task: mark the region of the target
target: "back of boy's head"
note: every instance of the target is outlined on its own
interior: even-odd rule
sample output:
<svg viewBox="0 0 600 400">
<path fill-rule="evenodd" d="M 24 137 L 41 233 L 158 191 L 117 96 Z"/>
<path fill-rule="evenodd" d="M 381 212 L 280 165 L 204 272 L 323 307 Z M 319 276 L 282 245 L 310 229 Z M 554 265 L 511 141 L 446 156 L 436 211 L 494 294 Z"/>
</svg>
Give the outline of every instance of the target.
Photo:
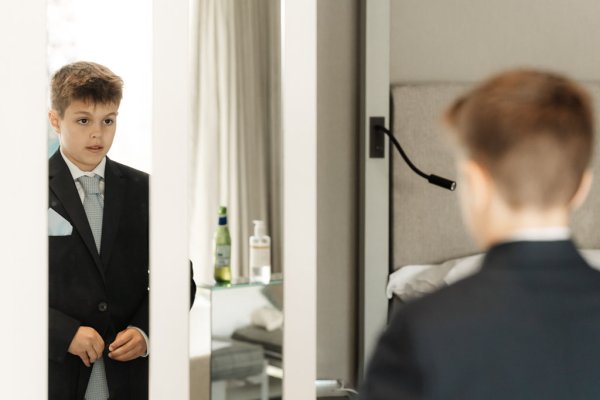
<svg viewBox="0 0 600 400">
<path fill-rule="evenodd" d="M 514 209 L 533 207 L 540 209 L 567 206 L 579 187 L 584 173 L 589 167 L 593 149 L 594 121 L 591 98 L 584 89 L 574 82 L 561 75 L 531 70 L 513 70 L 492 77 L 455 101 L 446 114 L 446 118 L 467 158 L 473 160 L 487 171 L 507 204 Z"/>
<path fill-rule="evenodd" d="M 56 111 L 62 119 L 64 112 L 72 102 L 77 100 L 97 104 L 114 104 L 119 105 L 122 98 L 122 91 L 123 83 L 122 79 L 106 67 L 96 63 L 90 62 L 77 62 L 63 66 L 53 75 L 51 83 L 51 103 L 52 109 Z"/>
</svg>

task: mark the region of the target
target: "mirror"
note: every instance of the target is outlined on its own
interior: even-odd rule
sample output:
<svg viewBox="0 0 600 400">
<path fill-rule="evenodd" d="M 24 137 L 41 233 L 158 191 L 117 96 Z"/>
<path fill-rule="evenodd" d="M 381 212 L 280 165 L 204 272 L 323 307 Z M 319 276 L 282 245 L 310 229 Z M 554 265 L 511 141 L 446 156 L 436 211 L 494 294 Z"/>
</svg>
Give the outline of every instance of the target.
<svg viewBox="0 0 600 400">
<path fill-rule="evenodd" d="M 143 356 L 147 348 L 144 336 L 148 334 L 148 176 L 151 166 L 152 11 L 145 0 L 89 2 L 70 0 L 48 0 L 48 79 L 61 69 L 52 91 L 48 148 L 50 181 L 48 217 L 49 253 L 49 398 L 56 399 L 95 396 L 89 398 L 126 397 L 146 398 L 148 390 L 148 358 Z M 66 65 L 81 60 L 97 62 L 111 70 L 89 64 L 79 64 L 71 69 L 62 69 Z M 81 172 L 95 172 L 95 176 L 79 176 Z M 121 82 L 114 74 L 123 80 L 123 98 L 120 100 Z M 106 151 L 110 160 L 103 158 Z"/>
<path fill-rule="evenodd" d="M 190 314 L 190 399 L 264 399 L 281 397 L 282 380 L 283 294 L 281 255 L 281 35 L 280 2 L 271 0 L 194 0 L 191 26 L 194 122 L 191 159 L 192 195 L 190 206 L 191 215 L 190 252 L 198 289 L 195 303 Z M 270 270 L 260 282 L 252 272 L 249 239 L 253 232 L 253 220 L 264 221 L 267 235 L 271 238 Z M 227 222 L 232 245 L 223 252 L 229 256 L 230 280 L 218 273 L 220 284 L 215 282 L 215 265 L 223 263 L 222 256 L 216 257 L 217 248 L 213 239 L 217 231 L 218 211 L 221 206 L 227 206 Z"/>
<path fill-rule="evenodd" d="M 190 316 L 191 398 L 209 398 L 212 387 L 214 398 L 277 398 L 281 396 L 282 312 L 281 215 L 281 30 L 279 1 L 263 0 L 197 0 L 193 2 L 191 35 L 194 51 L 191 72 L 194 123 L 191 142 L 190 255 L 199 289 Z M 152 11 L 147 2 L 140 0 L 121 2 L 114 0 L 100 4 L 70 0 L 48 0 L 48 77 L 64 65 L 79 60 L 95 61 L 108 67 L 124 80 L 124 95 L 119 108 L 117 134 L 108 155 L 111 159 L 151 174 L 152 56 Z M 217 212 L 220 205 L 227 205 L 231 238 L 231 283 L 223 286 L 213 285 L 213 235 L 217 226 Z M 263 220 L 271 240 L 271 279 L 266 282 L 250 282 L 249 241 L 253 220 Z M 259 374 L 252 371 L 231 377 L 217 374 L 217 357 L 223 355 L 235 358 L 243 354 L 254 354 L 254 363 L 260 367 Z M 59 141 L 50 125 L 48 131 L 48 157 L 57 152 Z M 51 251 L 65 251 L 60 238 L 52 238 Z M 58 287 L 53 287 L 51 272 L 50 295 L 59 293 Z"/>
</svg>

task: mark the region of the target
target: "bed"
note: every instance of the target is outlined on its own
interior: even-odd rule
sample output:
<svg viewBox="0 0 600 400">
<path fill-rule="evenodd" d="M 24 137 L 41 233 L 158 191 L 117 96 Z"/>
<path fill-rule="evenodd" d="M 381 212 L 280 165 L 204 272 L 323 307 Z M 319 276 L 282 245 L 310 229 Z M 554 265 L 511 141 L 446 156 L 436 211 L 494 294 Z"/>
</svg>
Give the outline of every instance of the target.
<svg viewBox="0 0 600 400">
<path fill-rule="evenodd" d="M 390 278 L 387 290 L 388 297 L 395 298 L 393 304 L 399 304 L 453 283 L 477 271 L 482 257 L 480 250 L 469 236 L 462 222 L 457 194 L 428 184 L 413 173 L 404 163 L 397 153 L 393 152 L 391 159 L 390 189 Z M 425 83 L 416 85 L 393 85 L 391 89 L 391 126 L 394 136 L 398 139 L 413 162 L 424 171 L 457 180 L 450 140 L 445 135 L 441 122 L 441 116 L 451 101 L 471 87 L 470 83 Z M 595 178 L 590 194 L 585 204 L 575 213 L 572 225 L 573 232 L 576 242 L 591 263 L 600 267 L 600 239 L 596 209 L 600 211 L 600 138 L 596 139 L 593 167 Z M 595 101 L 596 126 L 600 126 L 600 82 L 587 82 L 583 85 L 588 89 Z"/>
</svg>

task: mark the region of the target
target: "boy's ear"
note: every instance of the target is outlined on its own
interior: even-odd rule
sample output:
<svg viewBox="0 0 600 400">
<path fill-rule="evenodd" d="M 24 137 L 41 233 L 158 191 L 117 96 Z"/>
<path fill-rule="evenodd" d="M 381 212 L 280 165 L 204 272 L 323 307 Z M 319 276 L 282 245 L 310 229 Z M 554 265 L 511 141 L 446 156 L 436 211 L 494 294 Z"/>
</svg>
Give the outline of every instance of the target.
<svg viewBox="0 0 600 400">
<path fill-rule="evenodd" d="M 584 202 L 591 188 L 593 179 L 593 172 L 589 169 L 584 172 L 579 187 L 571 200 L 570 205 L 569 203 L 571 209 L 574 210 L 580 207 Z"/>
<path fill-rule="evenodd" d="M 472 197 L 470 203 L 477 210 L 481 210 L 489 206 L 492 190 L 492 183 L 491 178 L 486 170 L 481 165 L 474 161 L 470 160 L 466 160 L 463 164 L 463 173 L 466 179 L 468 180 L 469 194 Z"/>
<path fill-rule="evenodd" d="M 54 130 L 57 134 L 60 134 L 60 119 L 57 112 L 54 110 L 50 110 L 48 114 L 49 121 Z"/>
</svg>

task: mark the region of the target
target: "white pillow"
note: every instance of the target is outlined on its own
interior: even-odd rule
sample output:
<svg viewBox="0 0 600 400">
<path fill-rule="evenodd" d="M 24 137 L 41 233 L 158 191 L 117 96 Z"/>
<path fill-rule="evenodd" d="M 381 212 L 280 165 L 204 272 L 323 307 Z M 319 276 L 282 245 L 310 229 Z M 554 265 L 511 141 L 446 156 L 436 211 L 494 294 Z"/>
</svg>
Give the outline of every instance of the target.
<svg viewBox="0 0 600 400">
<path fill-rule="evenodd" d="M 588 249 L 584 250 L 580 250 L 581 254 L 586 261 L 595 269 L 600 270 L 600 250 L 592 249 Z"/>
<path fill-rule="evenodd" d="M 386 291 L 387 296 L 390 300 L 394 295 L 398 296 L 401 300 L 406 301 L 418 298 L 435 291 L 442 287 L 447 286 L 474 274 L 480 269 L 484 254 L 478 254 L 449 260 L 439 264 L 413 265 L 408 265 L 400 268 L 390 275 Z M 580 251 L 585 260 L 595 269 L 600 270 L 600 250 L 590 249 Z"/>
<path fill-rule="evenodd" d="M 410 265 L 402 267 L 390 275 L 386 292 L 389 299 L 395 295 L 404 301 L 417 298 L 471 275 L 479 270 L 482 254 L 472 256 L 459 258 L 446 261 L 440 264 L 414 265 Z"/>
<path fill-rule="evenodd" d="M 450 285 L 456 282 L 474 274 L 480 270 L 484 255 L 485 254 L 477 254 L 470 256 L 461 258 L 451 261 L 453 266 L 445 277 L 444 280 L 447 285 Z"/>
</svg>

